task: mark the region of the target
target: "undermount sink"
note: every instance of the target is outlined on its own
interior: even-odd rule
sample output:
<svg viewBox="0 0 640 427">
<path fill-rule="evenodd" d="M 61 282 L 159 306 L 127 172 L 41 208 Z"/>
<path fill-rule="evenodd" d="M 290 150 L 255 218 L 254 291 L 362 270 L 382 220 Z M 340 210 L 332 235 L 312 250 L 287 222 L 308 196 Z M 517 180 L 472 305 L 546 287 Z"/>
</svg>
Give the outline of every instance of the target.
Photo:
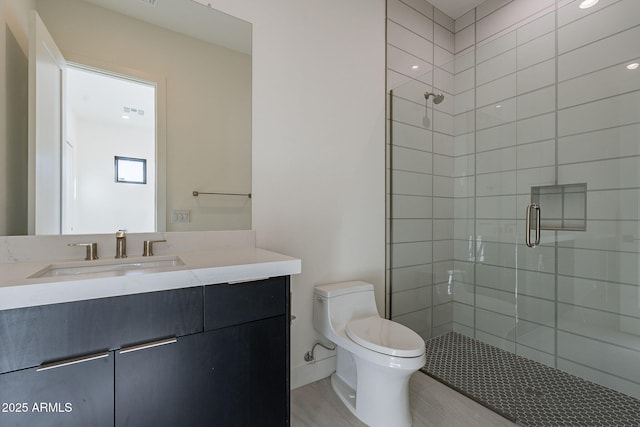
<svg viewBox="0 0 640 427">
<path fill-rule="evenodd" d="M 167 257 L 139 258 L 131 258 L 89 261 L 73 262 L 51 264 L 31 275 L 27 278 L 38 278 L 92 274 L 98 275 L 102 277 L 107 276 L 116 276 L 142 274 L 161 271 L 166 271 L 176 267 L 183 266 L 184 262 L 178 256 L 171 256 Z"/>
</svg>

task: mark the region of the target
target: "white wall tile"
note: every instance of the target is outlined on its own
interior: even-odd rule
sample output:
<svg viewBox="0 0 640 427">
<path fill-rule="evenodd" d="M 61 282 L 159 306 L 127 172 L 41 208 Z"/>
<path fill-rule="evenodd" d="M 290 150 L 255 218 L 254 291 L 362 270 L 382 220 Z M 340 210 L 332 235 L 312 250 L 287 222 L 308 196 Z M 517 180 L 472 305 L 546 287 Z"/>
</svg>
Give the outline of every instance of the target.
<svg viewBox="0 0 640 427">
<path fill-rule="evenodd" d="M 543 115 L 517 121 L 517 140 L 518 144 L 521 144 L 538 141 L 555 137 L 555 114 L 553 113 Z"/>
<path fill-rule="evenodd" d="M 451 176 L 453 171 L 453 165 L 454 159 L 450 156 L 446 156 L 435 154 L 433 157 L 433 174 L 437 175 L 446 176 Z"/>
<path fill-rule="evenodd" d="M 455 154 L 454 149 L 454 137 L 450 135 L 445 134 L 438 132 L 433 132 L 433 152 L 435 153 L 452 156 Z"/>
<path fill-rule="evenodd" d="M 478 40 L 483 40 L 488 37 L 510 27 L 547 8 L 555 6 L 555 0 L 538 0 L 534 1 L 524 0 L 514 0 L 498 10 L 481 19 L 477 22 L 478 32 L 477 30 Z"/>
<path fill-rule="evenodd" d="M 508 123 L 508 124 L 492 127 L 487 129 L 481 130 L 476 133 L 476 150 L 479 152 L 512 146 L 516 145 L 516 123 Z"/>
<path fill-rule="evenodd" d="M 559 356 L 596 369 L 638 382 L 640 382 L 640 370 L 637 369 L 637 362 L 639 355 L 638 351 L 631 350 L 582 337 L 560 331 L 558 333 L 558 354 Z"/>
<path fill-rule="evenodd" d="M 553 368 L 555 368 L 555 356 L 552 354 L 546 353 L 530 347 L 523 345 L 519 343 L 516 343 L 516 348 L 515 353 L 518 355 L 538 362 Z"/>
<path fill-rule="evenodd" d="M 417 127 L 398 122 L 392 122 L 393 144 L 396 145 L 424 151 L 432 151 L 433 145 L 433 136 L 431 132 L 421 127 Z"/>
<path fill-rule="evenodd" d="M 434 110 L 432 114 L 432 130 L 436 131 L 450 135 L 454 135 L 454 118 L 452 115 L 436 110 Z"/>
<path fill-rule="evenodd" d="M 455 25 L 454 32 L 456 33 L 462 30 L 475 23 L 475 9 L 471 9 L 471 10 L 456 19 L 454 25 Z"/>
<path fill-rule="evenodd" d="M 395 0 L 389 0 L 387 7 L 387 18 L 397 23 L 428 40 L 433 41 L 433 29 L 434 25 L 432 19 L 428 18 L 420 13 L 416 13 L 415 9 L 414 9 L 399 1 Z"/>
<path fill-rule="evenodd" d="M 445 240 L 441 241 L 433 241 L 433 262 L 444 261 L 453 259 L 453 240 Z"/>
<path fill-rule="evenodd" d="M 429 308 L 432 304 L 431 286 L 403 291 L 393 292 L 391 302 L 392 300 L 392 313 L 397 316 Z"/>
<path fill-rule="evenodd" d="M 432 284 L 432 264 L 425 264 L 427 265 L 422 265 L 399 268 L 395 268 L 391 270 L 392 286 L 392 291 L 395 292 L 429 286 Z"/>
<path fill-rule="evenodd" d="M 616 376 L 610 375 L 598 370 L 592 369 L 582 365 L 560 358 L 558 358 L 557 368 L 572 374 L 621 392 L 636 398 L 640 398 L 640 384 L 632 382 Z"/>
<path fill-rule="evenodd" d="M 433 304 L 438 305 L 453 302 L 453 286 L 445 282 L 433 286 Z M 453 320 L 453 312 L 451 311 L 449 320 L 447 321 L 452 322 Z M 454 307 L 451 303 L 451 309 Z"/>
<path fill-rule="evenodd" d="M 559 166 L 558 171 L 558 176 L 559 182 L 586 182 L 588 190 L 597 190 L 631 188 L 637 188 L 640 181 L 640 157 L 627 157 L 618 159 L 596 161 L 585 163 L 578 163 Z"/>
<path fill-rule="evenodd" d="M 516 96 L 516 74 L 512 74 L 506 76 L 482 85 L 479 85 L 476 90 L 476 103 L 479 108 L 490 104 L 496 104 L 502 101 Z"/>
<path fill-rule="evenodd" d="M 516 48 L 517 44 L 516 32 L 510 32 L 488 42 L 480 43 L 476 46 L 477 52 L 477 62 L 481 63 L 487 60 L 505 52 Z"/>
<path fill-rule="evenodd" d="M 547 86 L 555 84 L 556 65 L 554 59 L 552 59 L 521 70 L 517 72 L 517 93 L 521 94 Z"/>
<path fill-rule="evenodd" d="M 453 213 L 453 197 L 434 197 L 434 203 L 433 218 L 447 219 L 452 217 Z M 451 179 L 443 178 L 445 180 L 449 180 Z M 443 190 L 444 193 L 446 190 Z"/>
<path fill-rule="evenodd" d="M 640 26 L 638 26 L 561 55 L 558 58 L 558 78 L 560 82 L 568 79 L 604 68 L 612 65 L 634 60 L 640 57 L 640 43 L 636 43 L 640 37 Z M 599 59 L 594 62 L 594 58 Z"/>
<path fill-rule="evenodd" d="M 571 1 L 565 0 L 565 4 L 559 4 L 557 16 L 558 22 L 558 27 L 562 27 L 572 22 L 598 12 L 607 7 L 621 0 L 601 0 L 595 5 L 586 9 L 579 8 L 580 3 L 584 0 L 575 0 Z"/>
<path fill-rule="evenodd" d="M 489 219 L 493 220 L 498 219 L 513 219 L 517 216 L 516 209 L 516 200 L 515 196 L 490 196 L 488 197 L 478 197 L 476 201 L 476 215 L 478 219 Z"/>
<path fill-rule="evenodd" d="M 436 23 L 442 26 L 452 33 L 456 31 L 455 28 L 455 24 L 453 19 L 438 9 L 434 7 L 434 16 L 433 18 Z"/>
<path fill-rule="evenodd" d="M 454 152 L 455 156 L 463 156 L 474 153 L 475 149 L 475 138 L 473 133 L 468 133 L 470 134 L 461 135 L 454 137 Z"/>
<path fill-rule="evenodd" d="M 393 320 L 398 323 L 403 324 L 417 333 L 424 339 L 427 340 L 431 338 L 431 309 L 426 309 L 397 316 L 393 315 Z"/>
<path fill-rule="evenodd" d="M 392 222 L 393 243 L 401 243 L 423 241 L 427 241 L 432 240 L 432 220 L 426 219 L 393 219 Z"/>
<path fill-rule="evenodd" d="M 519 319 L 517 326 L 517 343 L 551 354 L 555 354 L 555 333 L 553 327 L 544 326 L 535 323 L 529 322 Z"/>
<path fill-rule="evenodd" d="M 424 74 L 427 71 L 433 68 L 432 65 L 395 47 L 388 45 L 387 48 L 387 67 L 396 72 L 409 77 L 417 78 Z M 417 69 L 411 68 L 418 65 Z"/>
<path fill-rule="evenodd" d="M 431 197 L 393 195 L 392 198 L 393 209 L 392 218 L 432 218 L 433 202 Z"/>
<path fill-rule="evenodd" d="M 517 66 L 518 70 L 526 68 L 544 61 L 554 58 L 556 53 L 555 40 L 555 33 L 549 33 L 522 45 L 518 46 L 517 51 Z"/>
<path fill-rule="evenodd" d="M 474 327 L 474 310 L 472 306 L 455 302 L 454 302 L 453 306 L 454 312 L 454 318 L 457 323 L 470 327 Z"/>
<path fill-rule="evenodd" d="M 392 159 L 393 163 L 392 167 L 397 170 L 425 173 L 432 173 L 432 153 L 395 146 L 393 148 Z"/>
<path fill-rule="evenodd" d="M 561 138 L 558 141 L 558 160 L 559 164 L 589 161 L 600 159 L 640 155 L 640 124 L 612 128 L 594 132 Z M 608 143 L 601 143 L 604 141 Z"/>
<path fill-rule="evenodd" d="M 433 19 L 434 13 L 434 8 L 429 2 L 422 0 L 402 0 L 402 2 L 406 4 L 427 17 Z"/>
<path fill-rule="evenodd" d="M 527 24 L 522 26 L 517 29 L 517 39 L 518 45 L 524 44 L 550 32 L 555 30 L 555 13 L 548 13 Z"/>
<path fill-rule="evenodd" d="M 475 92 L 473 89 L 459 94 L 455 96 L 454 103 L 455 101 L 454 113 L 457 115 L 461 114 L 465 112 L 472 111 L 475 107 Z"/>
<path fill-rule="evenodd" d="M 517 168 L 521 169 L 547 166 L 551 166 L 555 164 L 555 140 L 548 140 L 539 142 L 521 145 L 517 146 Z"/>
<path fill-rule="evenodd" d="M 441 219 L 433 221 L 433 240 L 442 240 L 451 239 L 453 235 L 453 230 L 454 224 L 453 219 Z"/>
<path fill-rule="evenodd" d="M 392 261 L 393 263 L 392 268 L 401 267 L 412 266 L 431 263 L 432 259 L 432 242 L 416 242 L 414 243 L 404 243 L 392 244 Z"/>
<path fill-rule="evenodd" d="M 466 70 L 455 75 L 454 82 L 455 88 L 454 93 L 459 94 L 474 89 L 475 83 L 475 74 L 474 67 Z"/>
<path fill-rule="evenodd" d="M 555 86 L 551 86 L 544 88 L 518 96 L 517 101 L 517 116 L 518 120 L 547 113 L 555 110 L 556 100 Z"/>
<path fill-rule="evenodd" d="M 477 196 L 488 196 L 497 195 L 516 194 L 516 171 L 507 171 L 509 172 L 504 172 L 481 174 L 476 177 L 477 186 L 476 187 L 476 192 Z"/>
<path fill-rule="evenodd" d="M 475 25 L 471 25 L 455 33 L 454 40 L 454 48 L 456 53 L 461 52 L 470 47 L 474 45 L 475 39 Z"/>
<path fill-rule="evenodd" d="M 438 68 L 434 69 L 434 76 L 433 83 L 434 89 L 441 92 L 445 92 L 448 94 L 453 94 L 455 91 L 455 83 L 453 74 L 445 70 Z M 438 107 L 442 105 L 449 104 L 453 105 L 453 96 L 448 96 L 443 103 L 435 105 Z"/>
<path fill-rule="evenodd" d="M 455 54 L 454 65 L 454 70 L 455 74 L 459 73 L 475 66 L 475 49 L 469 48 L 468 50 Z"/>
<path fill-rule="evenodd" d="M 453 176 L 458 177 L 471 176 L 475 174 L 475 155 L 471 155 L 463 156 L 457 156 L 454 160 L 454 165 Z"/>
<path fill-rule="evenodd" d="M 507 4 L 513 0 L 487 0 L 479 5 L 477 8 L 477 19 L 479 20 Z"/>
<path fill-rule="evenodd" d="M 568 107 L 609 97 L 640 89 L 640 72 L 637 70 L 628 70 L 625 65 L 616 65 L 611 67 L 568 80 L 563 82 L 558 85 L 558 108 L 562 109 Z"/>
<path fill-rule="evenodd" d="M 558 30 L 558 50 L 560 54 L 575 49 L 619 32 L 638 25 L 638 16 L 640 16 L 640 3 L 636 0 L 624 0 L 590 14 L 563 27 Z"/>
<path fill-rule="evenodd" d="M 476 129 L 480 130 L 516 121 L 516 99 L 514 98 L 509 100 L 504 101 L 497 105 L 491 105 L 477 109 L 476 112 L 477 118 Z"/>
<path fill-rule="evenodd" d="M 409 30 L 397 24 L 392 21 L 388 21 L 387 26 L 387 42 L 392 45 L 426 62 L 433 63 L 433 43 Z"/>
<path fill-rule="evenodd" d="M 438 24 L 434 24 L 434 44 L 439 46 L 450 52 L 455 53 L 455 37 L 453 33 L 446 28 Z"/>
<path fill-rule="evenodd" d="M 455 73 L 455 67 L 454 54 L 446 50 L 439 46 L 434 45 L 434 65 L 435 65 L 451 73 Z"/>
<path fill-rule="evenodd" d="M 454 135 L 458 136 L 459 135 L 466 134 L 474 131 L 476 124 L 475 117 L 476 115 L 474 111 L 466 112 L 465 113 L 459 114 L 454 117 Z"/>
<path fill-rule="evenodd" d="M 582 249 L 576 249 L 558 248 L 558 265 L 559 273 L 578 277 L 594 279 L 600 281 L 607 281 L 619 283 L 636 284 L 638 279 L 638 255 L 634 253 L 614 252 L 608 252 L 605 257 L 602 251 Z"/>
<path fill-rule="evenodd" d="M 563 136 L 615 127 L 620 126 L 637 123 L 640 116 L 640 92 L 634 92 L 621 95 L 558 111 L 558 135 Z"/>
<path fill-rule="evenodd" d="M 556 182 L 556 178 L 555 167 L 544 167 L 542 168 L 537 168 L 521 170 L 517 170 L 517 194 L 524 195 L 530 200 L 531 186 L 554 185 Z"/>
<path fill-rule="evenodd" d="M 610 190 L 602 191 L 588 192 L 588 218 L 592 220 L 606 219 L 631 220 L 636 220 L 640 219 L 639 211 L 640 201 L 640 193 L 636 190 Z"/>
<path fill-rule="evenodd" d="M 432 191 L 432 185 L 433 177 L 429 174 L 425 174 L 412 172 L 398 171 L 393 171 L 393 186 L 392 190 L 393 194 L 424 196 L 430 196 Z"/>
<path fill-rule="evenodd" d="M 494 57 L 484 62 L 478 64 L 476 68 L 476 83 L 479 85 L 516 72 L 516 50 L 509 50 Z"/>
<path fill-rule="evenodd" d="M 502 149 L 489 151 L 478 153 L 476 156 L 476 172 L 480 174 L 505 171 L 516 169 L 516 147 L 509 147 Z"/>
<path fill-rule="evenodd" d="M 453 179 L 449 177 L 437 176 L 433 176 L 433 192 L 434 196 L 443 197 L 453 197 Z"/>
</svg>

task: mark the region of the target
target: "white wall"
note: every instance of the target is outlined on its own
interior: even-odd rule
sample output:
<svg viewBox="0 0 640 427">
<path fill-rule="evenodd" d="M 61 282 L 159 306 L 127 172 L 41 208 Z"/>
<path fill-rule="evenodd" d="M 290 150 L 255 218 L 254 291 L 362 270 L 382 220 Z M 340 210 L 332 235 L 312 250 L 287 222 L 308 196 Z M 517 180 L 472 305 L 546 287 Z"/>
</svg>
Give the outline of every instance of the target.
<svg viewBox="0 0 640 427">
<path fill-rule="evenodd" d="M 317 348 L 316 357 L 327 360 L 311 364 L 304 363 L 303 356 L 318 337 L 312 326 L 312 289 L 317 284 L 354 279 L 368 280 L 375 285 L 379 310 L 384 313 L 385 181 L 384 151 L 385 143 L 384 116 L 385 110 L 385 0 L 328 0 L 311 5 L 297 0 L 277 0 L 266 2 L 247 0 L 197 0 L 253 23 L 253 207 L 252 216 L 258 246 L 302 258 L 302 274 L 292 278 L 293 312 L 297 317 L 292 326 L 292 388 L 329 375 L 334 368 L 334 358 L 326 351 Z"/>
</svg>

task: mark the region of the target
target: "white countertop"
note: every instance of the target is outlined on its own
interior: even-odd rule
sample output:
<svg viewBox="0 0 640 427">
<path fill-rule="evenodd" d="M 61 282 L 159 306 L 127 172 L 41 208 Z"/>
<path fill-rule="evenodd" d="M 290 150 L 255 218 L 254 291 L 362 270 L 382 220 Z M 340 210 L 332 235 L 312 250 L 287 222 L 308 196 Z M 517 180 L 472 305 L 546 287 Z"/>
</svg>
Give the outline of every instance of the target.
<svg viewBox="0 0 640 427">
<path fill-rule="evenodd" d="M 161 267 L 151 272 L 139 273 L 134 270 L 117 274 L 112 272 L 50 277 L 28 278 L 51 264 L 59 264 L 65 261 L 40 261 L 18 262 L 0 264 L 0 310 L 140 293 L 204 285 L 255 280 L 271 277 L 297 274 L 301 273 L 301 260 L 277 253 L 253 247 L 242 248 L 224 248 L 171 254 L 180 258 L 184 265 L 169 267 Z M 127 262 L 153 259 L 129 256 Z M 83 261 L 88 265 L 105 261 Z M 158 255 L 158 260 L 167 257 Z"/>
</svg>

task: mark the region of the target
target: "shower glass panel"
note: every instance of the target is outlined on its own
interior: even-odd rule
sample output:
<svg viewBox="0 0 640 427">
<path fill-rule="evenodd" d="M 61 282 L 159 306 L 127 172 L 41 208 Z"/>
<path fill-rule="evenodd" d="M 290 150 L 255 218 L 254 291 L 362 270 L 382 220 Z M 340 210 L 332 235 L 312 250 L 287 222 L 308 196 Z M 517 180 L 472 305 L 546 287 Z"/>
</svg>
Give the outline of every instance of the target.
<svg viewBox="0 0 640 427">
<path fill-rule="evenodd" d="M 428 339 L 452 330 L 640 399 L 640 69 L 631 65 L 640 61 L 640 3 L 636 0 L 602 0 L 591 9 L 579 9 L 580 1 L 515 0 L 490 17 L 495 29 L 489 30 L 477 19 L 473 45 L 456 53 L 454 61 L 413 76 L 392 88 L 389 100 L 389 226 L 388 315 L 409 326 Z M 547 213 L 555 225 L 542 228 L 540 244 L 532 249 L 525 245 L 526 224 L 526 207 L 535 199 L 540 205 L 542 224 Z M 423 93 L 446 91 L 444 102 L 436 106 Z M 451 87 L 438 87 L 437 72 L 452 80 Z"/>
</svg>

